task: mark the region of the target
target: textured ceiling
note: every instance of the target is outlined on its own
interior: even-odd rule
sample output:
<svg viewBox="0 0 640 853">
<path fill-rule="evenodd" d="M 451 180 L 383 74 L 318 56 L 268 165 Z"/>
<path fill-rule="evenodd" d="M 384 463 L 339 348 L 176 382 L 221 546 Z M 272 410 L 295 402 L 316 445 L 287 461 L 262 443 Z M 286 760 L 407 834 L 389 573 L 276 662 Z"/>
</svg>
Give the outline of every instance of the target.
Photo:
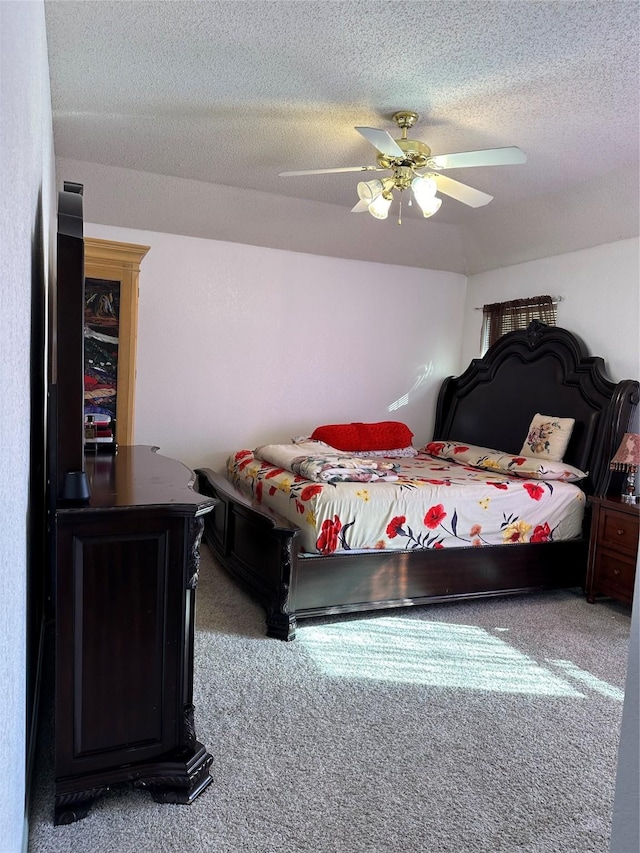
<svg viewBox="0 0 640 853">
<path fill-rule="evenodd" d="M 571 2 L 403 0 L 392 2 L 285 0 L 182 2 L 80 2 L 48 0 L 46 8 L 56 157 L 77 163 L 75 179 L 90 175 L 86 196 L 87 216 L 93 221 L 427 267 L 433 264 L 433 250 L 439 245 L 438 268 L 472 272 L 638 234 L 639 90 L 639 6 L 637 2 Z M 495 196 L 487 207 L 473 209 L 446 197 L 438 214 L 427 221 L 406 210 L 404 225 L 349 213 L 356 201 L 357 173 L 279 178 L 280 171 L 375 164 L 375 150 L 353 128 L 357 125 L 382 127 L 399 136 L 390 118 L 397 109 L 414 109 L 421 117 L 409 136 L 427 142 L 434 154 L 516 145 L 529 155 L 525 165 L 449 170 L 447 175 Z M 126 171 L 147 172 L 148 216 L 139 197 L 126 199 Z M 168 204 L 166 199 L 194 189 L 193 181 L 210 185 L 193 194 L 198 216 L 189 202 Z M 116 222 L 107 197 L 109 182 L 119 184 L 122 211 Z"/>
</svg>

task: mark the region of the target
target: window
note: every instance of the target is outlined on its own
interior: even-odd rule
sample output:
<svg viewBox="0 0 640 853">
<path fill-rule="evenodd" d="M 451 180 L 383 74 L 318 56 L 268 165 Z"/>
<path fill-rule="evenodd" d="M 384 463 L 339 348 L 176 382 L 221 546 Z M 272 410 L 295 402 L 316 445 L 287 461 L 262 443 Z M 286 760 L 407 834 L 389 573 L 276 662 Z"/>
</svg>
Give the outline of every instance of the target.
<svg viewBox="0 0 640 853">
<path fill-rule="evenodd" d="M 517 329 L 525 329 L 532 320 L 536 319 L 548 325 L 556 325 L 556 309 L 557 301 L 546 295 L 483 305 L 483 320 L 481 336 L 481 352 L 483 356 L 487 349 L 503 335 Z"/>
</svg>

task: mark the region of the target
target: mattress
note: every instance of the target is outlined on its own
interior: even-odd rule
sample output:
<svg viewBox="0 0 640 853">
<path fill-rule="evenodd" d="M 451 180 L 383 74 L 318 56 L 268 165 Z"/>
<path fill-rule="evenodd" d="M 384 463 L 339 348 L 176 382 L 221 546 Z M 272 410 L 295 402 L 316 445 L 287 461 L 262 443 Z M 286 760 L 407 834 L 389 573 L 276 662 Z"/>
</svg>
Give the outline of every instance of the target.
<svg viewBox="0 0 640 853">
<path fill-rule="evenodd" d="M 555 480 L 551 482 L 496 473 L 441 459 L 422 452 L 413 457 L 393 459 L 396 478 L 392 481 L 323 483 L 310 480 L 257 458 L 252 450 L 240 450 L 227 460 L 227 478 L 240 490 L 299 527 L 301 551 L 311 554 L 332 554 L 346 551 L 380 549 L 399 551 L 431 548 L 482 547 L 495 545 L 558 541 L 581 537 L 586 495 L 576 484 Z"/>
</svg>

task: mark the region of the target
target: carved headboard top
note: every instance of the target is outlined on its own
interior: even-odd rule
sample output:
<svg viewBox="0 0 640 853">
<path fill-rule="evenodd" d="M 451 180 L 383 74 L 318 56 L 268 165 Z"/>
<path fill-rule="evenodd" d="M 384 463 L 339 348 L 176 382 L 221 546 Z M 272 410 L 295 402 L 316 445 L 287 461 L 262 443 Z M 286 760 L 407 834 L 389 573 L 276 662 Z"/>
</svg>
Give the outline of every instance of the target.
<svg viewBox="0 0 640 853">
<path fill-rule="evenodd" d="M 535 413 L 575 419 L 575 425 L 564 458 L 567 463 L 589 472 L 589 477 L 580 484 L 588 494 L 602 494 L 606 492 L 610 477 L 609 464 L 629 423 L 639 398 L 639 383 L 635 380 L 624 380 L 616 384 L 607 377 L 603 358 L 589 355 L 583 342 L 568 330 L 533 321 L 527 329 L 511 332 L 501 337 L 481 359 L 474 359 L 460 376 L 444 379 L 438 398 L 433 439 L 457 440 L 515 453 L 519 453 Z"/>
</svg>

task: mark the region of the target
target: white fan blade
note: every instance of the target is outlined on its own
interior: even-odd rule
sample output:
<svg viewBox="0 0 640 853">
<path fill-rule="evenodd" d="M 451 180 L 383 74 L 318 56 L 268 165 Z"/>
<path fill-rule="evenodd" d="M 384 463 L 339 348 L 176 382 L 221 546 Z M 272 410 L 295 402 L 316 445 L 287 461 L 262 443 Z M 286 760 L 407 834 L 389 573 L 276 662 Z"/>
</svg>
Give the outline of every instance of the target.
<svg viewBox="0 0 640 853">
<path fill-rule="evenodd" d="M 404 152 L 398 145 L 388 132 L 384 130 L 366 127 L 355 127 L 356 130 L 381 153 L 391 157 L 397 157 L 404 158 Z"/>
<path fill-rule="evenodd" d="M 429 158 L 429 166 L 438 169 L 462 168 L 467 167 L 505 165 L 526 163 L 527 155 L 517 147 L 500 148 L 441 155 Z"/>
<path fill-rule="evenodd" d="M 369 206 L 365 201 L 359 200 L 357 204 L 351 209 L 351 212 L 358 213 L 367 211 Z"/>
<path fill-rule="evenodd" d="M 348 167 L 325 169 L 311 170 L 293 171 L 283 172 L 279 173 L 279 176 L 296 176 L 318 174 L 340 173 L 345 172 L 372 171 L 379 171 L 380 169 L 374 166 L 360 166 L 356 167 Z"/>
<path fill-rule="evenodd" d="M 475 208 L 483 206 L 489 203 L 493 198 L 493 196 L 468 186 L 462 183 L 440 174 L 428 174 L 435 181 L 440 192 L 468 205 Z"/>
</svg>

